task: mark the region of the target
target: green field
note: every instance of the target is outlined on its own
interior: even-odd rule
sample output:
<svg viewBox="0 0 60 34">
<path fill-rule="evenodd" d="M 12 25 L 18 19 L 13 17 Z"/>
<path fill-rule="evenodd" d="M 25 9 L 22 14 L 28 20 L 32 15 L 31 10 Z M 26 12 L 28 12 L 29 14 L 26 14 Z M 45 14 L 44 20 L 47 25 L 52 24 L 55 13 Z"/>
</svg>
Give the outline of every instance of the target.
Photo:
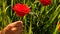
<svg viewBox="0 0 60 34">
<path fill-rule="evenodd" d="M 18 21 L 20 17 L 19 18 L 13 10 L 12 11 L 13 6 L 17 3 L 27 4 L 30 8 L 31 10 L 30 14 L 28 14 L 25 16 L 24 16 L 22 20 L 24 25 L 24 30 L 23 34 L 60 34 L 60 32 L 57 28 L 56 25 L 57 27 L 57 22 L 60 21 L 60 0 L 51 0 L 52 2 L 52 4 L 47 6 L 45 6 L 41 5 L 40 0 L 0 0 L 0 31 L 2 29 L 7 25 L 12 22 Z"/>
</svg>

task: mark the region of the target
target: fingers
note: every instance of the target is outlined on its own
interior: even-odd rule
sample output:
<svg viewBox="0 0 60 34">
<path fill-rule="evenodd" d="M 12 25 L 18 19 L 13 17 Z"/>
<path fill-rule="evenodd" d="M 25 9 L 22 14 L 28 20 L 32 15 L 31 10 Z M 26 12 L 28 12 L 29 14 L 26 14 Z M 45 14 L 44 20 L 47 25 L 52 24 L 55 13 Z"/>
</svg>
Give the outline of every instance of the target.
<svg viewBox="0 0 60 34">
<path fill-rule="evenodd" d="M 19 27 L 15 27 L 11 28 L 11 31 L 15 34 L 21 34 L 23 32 L 23 28 Z"/>
<path fill-rule="evenodd" d="M 12 32 L 16 34 L 21 34 L 23 32 L 23 28 L 19 27 L 15 27 L 11 29 Z"/>
<path fill-rule="evenodd" d="M 15 27 L 11 28 L 11 31 L 16 31 L 17 29 L 18 28 Z"/>
<path fill-rule="evenodd" d="M 15 27 L 19 27 L 23 26 L 23 22 L 21 21 L 17 21 L 12 23 L 9 25 Z"/>
<path fill-rule="evenodd" d="M 14 31 L 12 32 L 17 31 L 21 31 L 22 33 L 23 29 L 24 28 L 18 27 L 14 27 L 10 29 L 12 30 L 10 31 Z"/>
<path fill-rule="evenodd" d="M 21 21 L 18 21 L 14 22 L 6 26 L 4 29 L 8 29 L 6 30 L 13 28 L 14 27 L 18 27 L 23 28 L 24 26 L 23 27 L 23 22 Z"/>
<path fill-rule="evenodd" d="M 23 22 L 21 21 L 17 21 L 15 22 L 14 22 L 10 24 L 5 27 L 3 33 L 5 30 L 6 34 L 7 32 L 10 33 L 18 33 L 16 32 L 20 33 L 18 32 L 22 33 L 23 29 L 24 25 L 23 27 Z"/>
</svg>

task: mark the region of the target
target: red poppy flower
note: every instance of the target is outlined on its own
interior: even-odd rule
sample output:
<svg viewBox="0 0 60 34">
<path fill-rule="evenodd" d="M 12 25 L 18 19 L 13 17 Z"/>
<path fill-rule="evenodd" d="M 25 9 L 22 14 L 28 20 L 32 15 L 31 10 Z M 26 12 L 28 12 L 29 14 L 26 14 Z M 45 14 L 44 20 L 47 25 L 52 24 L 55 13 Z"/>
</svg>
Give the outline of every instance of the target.
<svg viewBox="0 0 60 34">
<path fill-rule="evenodd" d="M 30 9 L 27 5 L 23 4 L 18 4 L 20 3 L 16 4 L 13 8 L 14 11 L 16 11 L 16 14 L 19 16 L 23 16 L 29 13 L 30 11 Z"/>
<path fill-rule="evenodd" d="M 51 0 L 40 0 L 40 3 L 45 6 L 48 5 L 52 4 L 51 3 Z"/>
<path fill-rule="evenodd" d="M 56 22 L 59 24 L 57 25 L 60 25 L 60 21 Z"/>
<path fill-rule="evenodd" d="M 60 30 L 60 21 L 58 21 L 58 30 Z"/>
<path fill-rule="evenodd" d="M 60 30 L 60 26 L 59 25 L 58 30 Z"/>
</svg>

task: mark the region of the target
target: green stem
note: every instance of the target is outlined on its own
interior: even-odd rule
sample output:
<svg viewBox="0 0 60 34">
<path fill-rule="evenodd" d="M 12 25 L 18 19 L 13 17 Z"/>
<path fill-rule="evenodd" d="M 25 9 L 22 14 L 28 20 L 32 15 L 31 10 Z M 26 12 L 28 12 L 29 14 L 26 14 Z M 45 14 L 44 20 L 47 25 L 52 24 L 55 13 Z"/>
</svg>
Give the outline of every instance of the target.
<svg viewBox="0 0 60 34">
<path fill-rule="evenodd" d="M 24 0 L 24 4 L 25 4 L 25 0 Z"/>
<path fill-rule="evenodd" d="M 20 17 L 20 21 L 22 21 L 22 18 L 24 17 Z"/>
<path fill-rule="evenodd" d="M 27 22 L 26 17 L 25 15 L 23 19 L 23 20 L 25 23 L 24 30 L 24 34 L 27 34 L 26 27 L 26 23 L 27 25 L 26 20 Z"/>
<path fill-rule="evenodd" d="M 55 31 L 54 30 L 53 34 L 57 34 L 56 33 L 58 29 L 58 25 L 57 24 Z"/>
</svg>

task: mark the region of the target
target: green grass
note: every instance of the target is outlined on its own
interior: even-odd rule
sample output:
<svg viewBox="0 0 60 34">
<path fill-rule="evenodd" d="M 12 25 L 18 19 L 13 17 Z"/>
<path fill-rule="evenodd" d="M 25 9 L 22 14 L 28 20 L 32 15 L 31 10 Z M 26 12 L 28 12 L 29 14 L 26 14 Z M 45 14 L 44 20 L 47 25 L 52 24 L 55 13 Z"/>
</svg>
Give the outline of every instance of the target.
<svg viewBox="0 0 60 34">
<path fill-rule="evenodd" d="M 52 2 L 52 4 L 47 6 L 44 6 L 40 4 L 39 0 L 0 0 L 0 29 L 2 29 L 7 25 L 12 22 L 19 20 L 20 16 L 19 18 L 12 9 L 13 5 L 15 5 L 17 3 L 21 3 L 26 4 L 31 8 L 31 12 L 27 15 L 23 17 L 23 20 L 22 20 L 24 24 L 24 29 L 25 27 L 23 34 L 59 34 L 60 32 L 58 29 L 56 31 L 57 22 L 60 21 L 60 0 L 51 0 Z"/>
</svg>

